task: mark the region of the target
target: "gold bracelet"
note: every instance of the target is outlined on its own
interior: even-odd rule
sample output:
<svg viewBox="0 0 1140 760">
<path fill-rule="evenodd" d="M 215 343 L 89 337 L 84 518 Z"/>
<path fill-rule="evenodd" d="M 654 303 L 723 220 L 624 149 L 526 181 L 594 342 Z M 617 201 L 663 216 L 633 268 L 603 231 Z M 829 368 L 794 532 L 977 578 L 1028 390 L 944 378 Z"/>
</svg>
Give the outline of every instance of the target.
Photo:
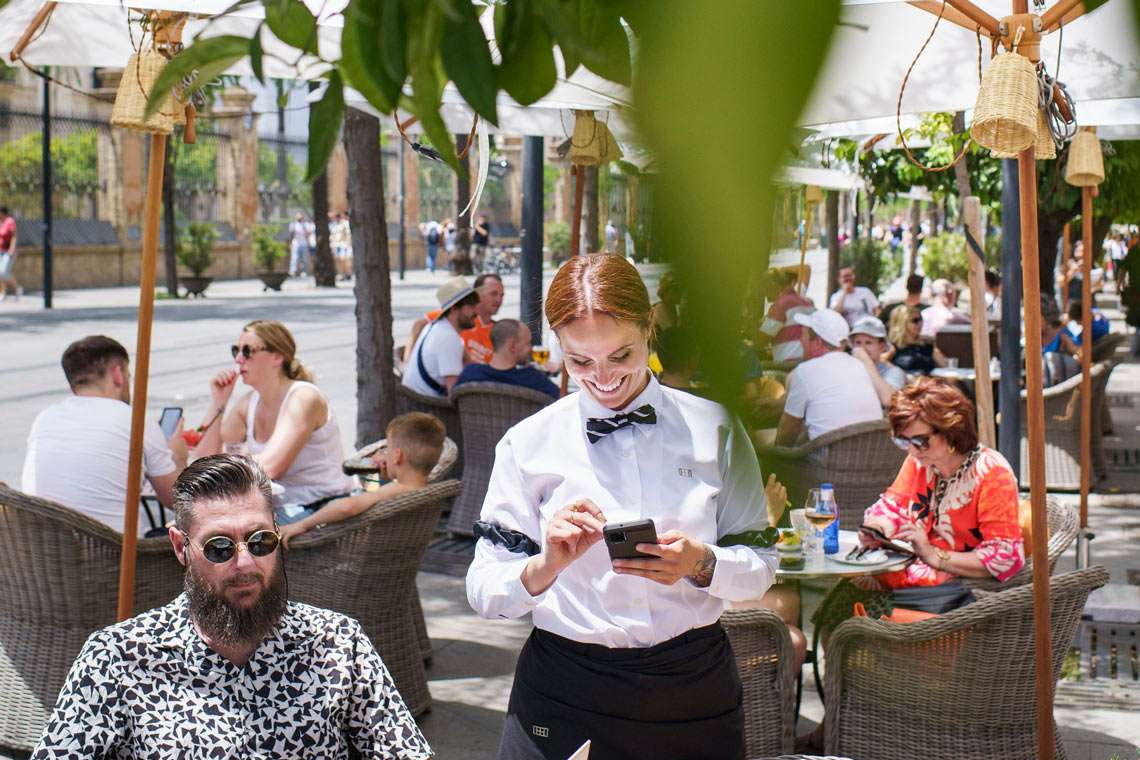
<svg viewBox="0 0 1140 760">
<path fill-rule="evenodd" d="M 950 558 L 950 553 L 944 549 L 936 548 L 935 551 L 939 559 L 938 570 L 945 571 L 948 562 Z"/>
</svg>

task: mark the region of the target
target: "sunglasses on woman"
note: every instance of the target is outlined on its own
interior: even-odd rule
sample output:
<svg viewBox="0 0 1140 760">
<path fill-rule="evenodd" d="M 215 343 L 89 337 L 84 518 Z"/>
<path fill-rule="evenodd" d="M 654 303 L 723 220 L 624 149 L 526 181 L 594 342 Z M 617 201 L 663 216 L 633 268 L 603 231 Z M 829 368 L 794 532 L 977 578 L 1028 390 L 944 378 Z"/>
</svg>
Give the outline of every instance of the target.
<svg viewBox="0 0 1140 760">
<path fill-rule="evenodd" d="M 905 451 L 912 445 L 919 451 L 926 451 L 930 446 L 932 437 L 938 433 L 934 432 L 930 434 L 917 435 L 909 437 L 899 436 L 892 436 L 892 440 L 896 446 Z"/>
<path fill-rule="evenodd" d="M 239 346 L 237 345 L 231 345 L 231 355 L 235 360 L 239 354 L 248 361 L 252 356 L 258 352 L 267 350 L 266 348 L 258 347 L 252 347 L 248 345 Z"/>
<path fill-rule="evenodd" d="M 921 316 L 910 318 L 909 321 L 912 324 L 920 324 L 924 321 L 923 320 Z"/>
<path fill-rule="evenodd" d="M 197 548 L 208 561 L 214 564 L 223 564 L 236 557 L 239 547 L 244 546 L 253 557 L 264 557 L 273 553 L 278 547 L 280 543 L 280 535 L 275 531 L 264 529 L 253 532 L 243 542 L 236 542 L 227 536 L 216 536 L 209 539 L 200 545 L 193 544 L 187 533 L 182 531 L 186 541 Z"/>
</svg>

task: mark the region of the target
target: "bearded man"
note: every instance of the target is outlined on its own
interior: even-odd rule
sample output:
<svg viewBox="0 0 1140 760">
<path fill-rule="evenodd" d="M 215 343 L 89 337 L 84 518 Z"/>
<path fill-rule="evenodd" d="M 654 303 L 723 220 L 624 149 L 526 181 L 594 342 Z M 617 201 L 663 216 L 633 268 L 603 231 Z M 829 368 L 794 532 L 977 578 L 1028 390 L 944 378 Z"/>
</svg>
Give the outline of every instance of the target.
<svg viewBox="0 0 1140 760">
<path fill-rule="evenodd" d="M 329 757 L 346 758 L 353 749 L 361 758 L 430 758 L 432 753 L 401 698 L 386 667 L 357 622 L 337 613 L 288 601 L 287 582 L 267 476 L 251 458 L 225 455 L 202 458 L 186 468 L 174 484 L 175 526 L 168 531 L 176 555 L 185 568 L 184 593 L 169 604 L 92 634 L 75 661 L 33 758 Z"/>
</svg>

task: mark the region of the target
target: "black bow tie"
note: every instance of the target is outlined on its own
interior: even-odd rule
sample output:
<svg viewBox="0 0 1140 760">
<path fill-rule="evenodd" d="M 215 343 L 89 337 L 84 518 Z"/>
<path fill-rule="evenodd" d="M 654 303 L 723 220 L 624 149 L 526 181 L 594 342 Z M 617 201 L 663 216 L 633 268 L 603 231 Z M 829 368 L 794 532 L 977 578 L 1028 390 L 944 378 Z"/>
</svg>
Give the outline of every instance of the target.
<svg viewBox="0 0 1140 760">
<path fill-rule="evenodd" d="M 586 425 L 587 436 L 590 443 L 595 443 L 615 431 L 636 424 L 656 424 L 657 419 L 655 410 L 652 405 L 646 404 L 630 412 L 619 414 L 605 418 L 588 418 Z"/>
</svg>

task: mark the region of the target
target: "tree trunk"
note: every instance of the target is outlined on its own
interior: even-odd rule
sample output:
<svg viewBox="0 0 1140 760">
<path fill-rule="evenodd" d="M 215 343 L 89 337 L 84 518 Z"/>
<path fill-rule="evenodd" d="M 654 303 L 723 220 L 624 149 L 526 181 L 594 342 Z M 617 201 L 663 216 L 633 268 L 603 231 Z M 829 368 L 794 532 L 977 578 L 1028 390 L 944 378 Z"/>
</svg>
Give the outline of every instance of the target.
<svg viewBox="0 0 1140 760">
<path fill-rule="evenodd" d="M 328 181 L 327 172 L 323 172 L 312 182 L 313 219 L 315 227 L 316 247 L 313 258 L 313 268 L 316 287 L 336 287 L 336 270 L 331 249 L 328 219 Z"/>
<path fill-rule="evenodd" d="M 380 144 L 380 124 L 378 119 L 355 109 L 347 109 L 344 122 L 344 138 L 349 167 L 348 192 L 353 243 L 355 312 L 357 324 L 357 349 L 356 353 L 357 395 L 356 443 L 358 447 L 384 437 L 387 424 L 395 415 L 395 388 L 390 277 Z"/>
<path fill-rule="evenodd" d="M 1092 244 L 1097 256 L 1093 258 L 1094 263 L 1103 253 L 1103 243 L 1105 238 L 1109 232 L 1114 220 L 1113 216 L 1100 216 L 1096 215 L 1095 208 L 1096 198 L 1092 201 L 1094 205 L 1093 232 Z"/>
<path fill-rule="evenodd" d="M 583 242 L 587 254 L 600 251 L 599 238 L 599 168 L 595 166 L 584 166 L 584 190 L 583 217 L 584 235 Z"/>
<path fill-rule="evenodd" d="M 166 273 L 166 287 L 169 297 L 178 298 L 176 225 L 174 195 L 174 164 L 171 141 L 167 139 L 166 146 L 162 193 L 164 220 L 164 258 Z"/>
<path fill-rule="evenodd" d="M 470 250 L 471 242 L 471 219 L 470 212 L 457 216 L 456 229 L 456 252 L 449 265 L 454 274 L 463 275 L 474 275 L 473 263 Z M 471 197 L 470 165 L 469 154 L 459 160 L 464 172 L 455 176 L 456 200 L 456 210 L 457 214 L 467 206 Z M 466 144 L 467 134 L 456 134 L 457 151 L 462 152 Z"/>
<path fill-rule="evenodd" d="M 964 200 L 972 194 L 969 172 L 965 155 L 954 165 L 954 170 L 959 199 L 958 210 L 958 223 L 965 231 L 964 208 Z M 955 112 L 953 119 L 952 128 L 955 133 L 961 133 L 965 131 L 965 116 L 963 111 Z"/>
<path fill-rule="evenodd" d="M 1038 222 L 1039 282 L 1042 296 L 1054 297 L 1056 292 L 1055 281 L 1055 269 L 1059 250 L 1058 243 L 1063 234 L 1064 226 L 1075 216 L 1072 211 L 1064 209 L 1043 213 L 1039 212 Z"/>
<path fill-rule="evenodd" d="M 913 273 L 916 271 L 917 263 L 917 257 L 920 241 L 921 205 L 918 199 L 912 199 L 911 203 L 909 220 L 910 242 L 910 246 L 908 268 L 908 272 Z"/>
<path fill-rule="evenodd" d="M 839 210 L 840 206 L 839 191 L 828 189 L 826 193 L 826 231 L 828 254 L 827 279 L 827 294 L 835 292 L 838 288 L 837 282 L 839 265 L 839 237 L 840 227 Z"/>
</svg>

